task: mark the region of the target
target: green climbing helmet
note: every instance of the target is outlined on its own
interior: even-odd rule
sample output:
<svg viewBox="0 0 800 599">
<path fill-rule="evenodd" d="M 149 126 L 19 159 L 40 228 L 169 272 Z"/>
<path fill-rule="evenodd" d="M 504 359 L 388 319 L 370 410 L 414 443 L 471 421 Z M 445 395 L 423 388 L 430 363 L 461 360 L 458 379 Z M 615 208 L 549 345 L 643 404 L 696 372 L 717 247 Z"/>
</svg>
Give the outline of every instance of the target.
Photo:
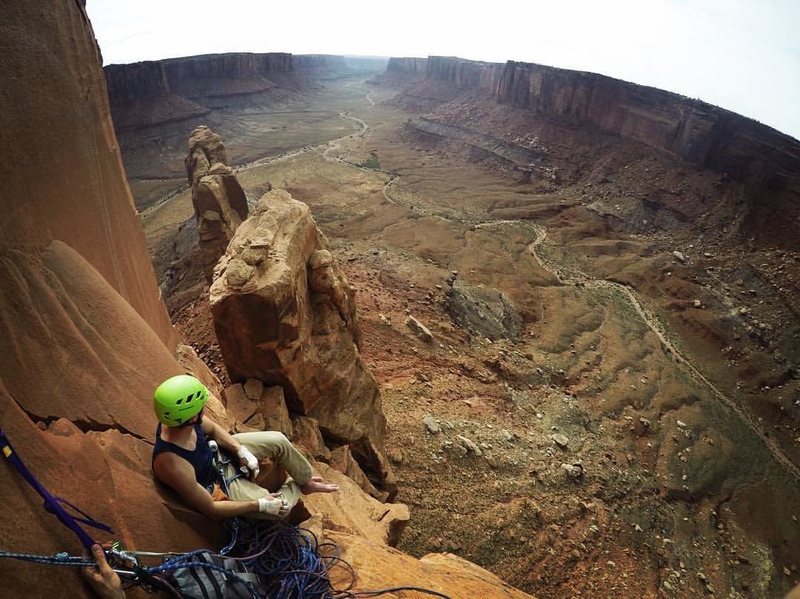
<svg viewBox="0 0 800 599">
<path fill-rule="evenodd" d="M 178 427 L 201 412 L 208 398 L 208 392 L 205 386 L 195 377 L 183 374 L 171 377 L 163 382 L 154 392 L 154 410 L 159 421 L 166 426 Z"/>
</svg>

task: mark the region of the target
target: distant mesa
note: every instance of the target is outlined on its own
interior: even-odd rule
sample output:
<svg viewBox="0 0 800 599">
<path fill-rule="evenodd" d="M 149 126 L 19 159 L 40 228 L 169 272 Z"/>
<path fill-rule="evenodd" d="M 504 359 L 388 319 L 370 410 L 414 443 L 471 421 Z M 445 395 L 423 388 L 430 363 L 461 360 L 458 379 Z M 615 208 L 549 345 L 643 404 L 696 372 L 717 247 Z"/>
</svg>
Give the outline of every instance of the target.
<svg viewBox="0 0 800 599">
<path fill-rule="evenodd" d="M 345 68 L 345 57 L 326 55 L 294 55 L 287 53 L 226 53 L 104 66 L 113 119 L 117 132 L 203 116 L 213 109 L 239 104 L 249 96 L 264 96 L 280 88 L 291 87 L 303 82 L 298 78 L 320 69 Z"/>
<path fill-rule="evenodd" d="M 727 174 L 737 180 L 774 191 L 789 190 L 795 194 L 800 193 L 800 141 L 758 122 L 727 110 L 673 93 L 596 74 L 521 62 L 489 63 L 450 57 L 433 56 L 426 58 L 390 58 L 386 75 L 401 78 L 418 77 L 489 92 L 500 102 L 573 125 L 592 126 L 606 132 L 635 140 L 692 164 Z"/>
</svg>

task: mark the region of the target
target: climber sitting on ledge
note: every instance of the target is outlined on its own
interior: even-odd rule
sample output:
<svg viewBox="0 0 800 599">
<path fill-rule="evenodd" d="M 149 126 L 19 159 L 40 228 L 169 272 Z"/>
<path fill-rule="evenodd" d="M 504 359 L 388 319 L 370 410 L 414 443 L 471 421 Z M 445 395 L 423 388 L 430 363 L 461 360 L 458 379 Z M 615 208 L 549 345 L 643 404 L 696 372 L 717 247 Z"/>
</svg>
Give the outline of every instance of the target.
<svg viewBox="0 0 800 599">
<path fill-rule="evenodd" d="M 187 375 L 178 375 L 165 380 L 155 391 L 154 406 L 159 421 L 151 466 L 157 479 L 174 490 L 189 505 L 208 517 L 218 519 L 240 516 L 273 519 L 284 518 L 300 499 L 301 494 L 338 491 L 338 486 L 313 475 L 311 465 L 282 433 L 272 431 L 230 434 L 202 412 L 209 392 L 197 378 Z M 269 458 L 281 466 L 289 475 L 278 493 L 272 493 L 254 482 L 259 472 L 259 458 Z M 228 485 L 230 501 L 215 501 L 212 495 L 218 477 L 209 440 L 215 441 L 219 449 L 232 457 L 232 462 L 222 468 Z M 248 472 L 248 477 L 243 476 L 234 465 L 234 461 Z"/>
</svg>

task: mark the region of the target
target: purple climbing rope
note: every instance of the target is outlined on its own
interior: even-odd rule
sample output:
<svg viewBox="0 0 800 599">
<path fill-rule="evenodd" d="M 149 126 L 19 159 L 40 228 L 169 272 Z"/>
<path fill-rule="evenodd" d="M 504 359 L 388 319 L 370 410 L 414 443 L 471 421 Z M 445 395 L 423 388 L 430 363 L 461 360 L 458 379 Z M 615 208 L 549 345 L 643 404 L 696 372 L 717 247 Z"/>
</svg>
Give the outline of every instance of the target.
<svg viewBox="0 0 800 599">
<path fill-rule="evenodd" d="M 84 547 L 89 551 L 95 542 L 81 526 L 80 523 L 114 534 L 113 530 L 107 525 L 97 521 L 81 510 L 67 501 L 52 495 L 35 477 L 25 465 L 12 447 L 5 433 L 0 428 L 0 449 L 7 460 L 23 477 L 29 484 L 44 500 L 44 509 L 53 514 L 68 528 L 77 535 Z M 63 505 L 66 505 L 86 517 L 82 518 L 76 517 L 66 511 Z"/>
</svg>

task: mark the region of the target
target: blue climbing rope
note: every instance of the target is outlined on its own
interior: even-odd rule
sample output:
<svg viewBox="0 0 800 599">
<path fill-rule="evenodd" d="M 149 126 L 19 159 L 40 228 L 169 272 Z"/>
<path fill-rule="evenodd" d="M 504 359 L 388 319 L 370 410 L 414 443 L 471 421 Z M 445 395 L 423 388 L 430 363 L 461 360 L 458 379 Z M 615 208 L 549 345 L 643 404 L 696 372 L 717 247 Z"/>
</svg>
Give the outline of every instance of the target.
<svg viewBox="0 0 800 599">
<path fill-rule="evenodd" d="M 27 553 L 13 552 L 4 552 L 0 552 L 0 557 L 41 564 L 58 566 L 81 567 L 88 567 L 96 565 L 93 560 L 83 557 L 74 556 L 64 553 L 58 553 L 52 556 L 44 556 Z"/>
</svg>

